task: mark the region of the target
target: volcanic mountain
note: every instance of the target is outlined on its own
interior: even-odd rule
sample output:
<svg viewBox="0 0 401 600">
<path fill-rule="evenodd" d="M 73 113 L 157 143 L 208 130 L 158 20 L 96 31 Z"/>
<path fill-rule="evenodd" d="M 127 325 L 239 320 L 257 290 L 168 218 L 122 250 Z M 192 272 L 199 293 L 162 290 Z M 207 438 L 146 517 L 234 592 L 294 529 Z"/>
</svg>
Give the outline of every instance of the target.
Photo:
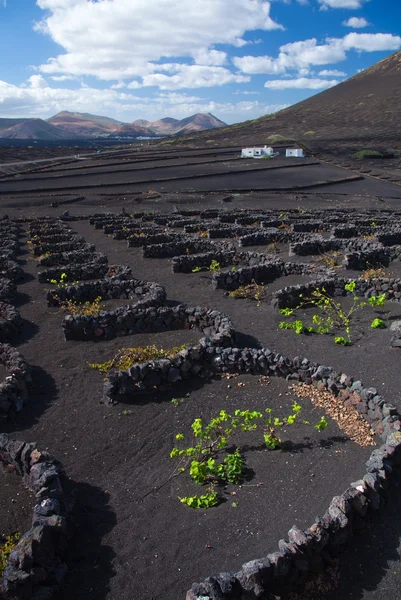
<svg viewBox="0 0 401 600">
<path fill-rule="evenodd" d="M 401 50 L 343 82 L 331 88 L 277 113 L 264 116 L 255 120 L 217 129 L 211 132 L 196 134 L 191 144 L 204 144 L 206 139 L 212 140 L 217 144 L 242 145 L 274 142 L 274 138 L 268 137 L 279 135 L 297 140 L 313 150 L 345 153 L 365 148 L 380 149 L 401 149 Z"/>
<path fill-rule="evenodd" d="M 81 113 L 75 112 L 63 111 L 48 119 L 47 122 L 63 130 L 71 138 L 89 137 L 117 132 L 123 123 L 112 118 L 89 114 L 90 113 Z"/>
<path fill-rule="evenodd" d="M 61 140 L 70 137 L 61 129 L 41 119 L 25 119 L 17 120 L 18 122 L 7 128 L 0 131 L 0 138 L 13 139 L 53 140 Z M 10 119 L 10 121 L 15 121 L 14 119 Z"/>
<path fill-rule="evenodd" d="M 166 118 L 147 124 L 147 127 L 156 133 L 166 135 L 183 134 L 183 133 L 213 129 L 227 125 L 210 113 L 197 113 L 189 117 L 179 120 L 171 118 Z"/>
<path fill-rule="evenodd" d="M 73 139 L 99 137 L 127 137 L 134 138 L 142 136 L 147 137 L 154 137 L 158 135 L 172 135 L 206 129 L 211 129 L 226 125 L 211 114 L 196 114 L 181 120 L 166 118 L 151 123 L 144 120 L 138 120 L 131 124 L 122 122 L 108 117 L 76 112 L 63 111 L 45 121 L 40 119 L 0 119 L 0 137 L 11 139 L 29 139 L 48 140 Z"/>
</svg>

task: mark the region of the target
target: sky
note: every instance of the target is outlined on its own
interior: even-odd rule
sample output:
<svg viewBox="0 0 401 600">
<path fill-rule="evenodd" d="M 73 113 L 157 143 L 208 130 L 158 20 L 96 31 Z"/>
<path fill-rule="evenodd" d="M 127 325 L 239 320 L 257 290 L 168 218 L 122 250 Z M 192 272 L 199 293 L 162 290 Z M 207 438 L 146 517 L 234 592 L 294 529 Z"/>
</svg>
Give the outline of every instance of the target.
<svg viewBox="0 0 401 600">
<path fill-rule="evenodd" d="M 401 0 L 35 0 L 0 0 L 0 117 L 33 117 L 48 118 L 63 110 L 105 115 L 126 122 L 142 119 L 153 121 L 163 117 L 183 118 L 198 112 L 210 112 L 229 124 L 255 118 L 282 109 L 343 81 L 401 48 Z"/>
</svg>

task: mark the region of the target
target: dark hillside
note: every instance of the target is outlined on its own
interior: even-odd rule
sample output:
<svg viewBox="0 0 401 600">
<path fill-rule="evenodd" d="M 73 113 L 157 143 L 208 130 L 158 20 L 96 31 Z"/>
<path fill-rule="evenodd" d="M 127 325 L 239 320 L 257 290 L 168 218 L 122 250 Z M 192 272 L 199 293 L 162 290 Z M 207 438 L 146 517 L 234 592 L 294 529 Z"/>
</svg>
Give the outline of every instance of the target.
<svg viewBox="0 0 401 600">
<path fill-rule="evenodd" d="M 271 136 L 276 134 L 296 139 L 315 151 L 339 153 L 350 153 L 363 148 L 386 149 L 401 149 L 401 50 L 336 86 L 320 93 L 282 111 L 253 120 L 194 135 L 191 140 L 191 144 L 200 145 L 211 139 L 217 144 L 239 145 L 261 143 Z"/>
</svg>

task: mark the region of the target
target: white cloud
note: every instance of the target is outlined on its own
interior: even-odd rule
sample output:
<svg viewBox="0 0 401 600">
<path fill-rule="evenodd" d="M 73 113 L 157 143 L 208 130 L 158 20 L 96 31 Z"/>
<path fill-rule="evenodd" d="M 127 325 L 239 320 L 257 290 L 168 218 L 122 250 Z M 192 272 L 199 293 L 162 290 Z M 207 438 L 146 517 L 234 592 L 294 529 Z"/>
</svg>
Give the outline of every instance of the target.
<svg viewBox="0 0 401 600">
<path fill-rule="evenodd" d="M 362 7 L 363 3 L 369 0 L 317 0 L 321 5 L 321 10 L 327 10 L 328 8 L 349 9 L 357 9 Z"/>
<path fill-rule="evenodd" d="M 267 81 L 264 85 L 264 87 L 274 90 L 297 89 L 323 89 L 335 86 L 339 83 L 337 80 L 326 80 L 309 78 L 297 78 L 299 79 L 281 80 L 275 80 Z"/>
<path fill-rule="evenodd" d="M 203 49 L 194 55 L 195 62 L 199 65 L 214 66 L 220 66 L 226 63 L 227 59 L 227 53 L 221 51 L 213 50 L 207 50 Z"/>
<path fill-rule="evenodd" d="M 346 77 L 347 75 L 345 72 L 333 69 L 334 70 L 324 69 L 326 70 L 319 71 L 318 75 L 321 76 L 325 76 L 342 77 Z"/>
<path fill-rule="evenodd" d="M 237 90 L 232 93 L 235 95 L 258 95 L 261 93 L 257 91 L 241 90 Z"/>
<path fill-rule="evenodd" d="M 54 81 L 62 82 L 67 81 L 73 81 L 78 79 L 77 77 L 68 75 L 62 75 L 58 76 L 50 76 L 50 79 Z"/>
<path fill-rule="evenodd" d="M 359 51 L 364 51 L 368 52 L 377 51 L 398 50 L 401 46 L 401 37 L 390 34 L 384 34 L 380 33 L 376 34 L 367 34 L 349 33 L 342 40 L 345 50 L 352 49 Z"/>
<path fill-rule="evenodd" d="M 362 18 L 356 17 L 352 17 L 347 20 L 343 21 L 343 25 L 348 27 L 355 28 L 363 28 L 368 26 L 369 24 L 367 20 L 365 18 L 361 17 Z"/>
<path fill-rule="evenodd" d="M 47 87 L 47 83 L 43 76 L 38 74 L 35 74 L 28 78 L 28 82 L 31 87 L 35 89 L 43 88 Z"/>
<path fill-rule="evenodd" d="M 280 52 L 278 57 L 274 58 L 267 56 L 258 56 L 260 57 L 246 56 L 241 58 L 235 57 L 233 59 L 235 66 L 245 73 L 254 74 L 282 74 L 291 69 L 307 69 L 312 65 L 321 65 L 339 62 L 346 59 L 346 53 L 343 47 L 340 39 L 334 39 L 323 45 L 318 45 L 316 37 L 312 39 L 290 43 L 280 47 Z"/>
<path fill-rule="evenodd" d="M 195 60 L 199 66 L 221 66 L 226 61 L 226 54 L 214 48 L 216 44 L 227 44 L 239 47 L 248 43 L 242 38 L 246 32 L 257 30 L 267 31 L 283 27 L 270 18 L 270 2 L 262 0 L 195 0 L 191 2 L 179 0 L 112 0 L 97 2 L 86 0 L 37 0 L 38 7 L 51 12 L 35 27 L 64 49 L 65 53 L 49 59 L 47 63 L 40 66 L 41 71 L 48 74 L 91 75 L 104 80 L 120 80 L 159 74 L 160 67 L 156 62 L 170 58 Z"/>
<path fill-rule="evenodd" d="M 175 104 L 192 103 L 202 101 L 202 98 L 195 96 L 190 96 L 186 94 L 182 94 L 173 92 L 167 92 L 165 93 L 160 93 L 156 96 L 158 100 L 166 100 L 171 104 Z"/>
<path fill-rule="evenodd" d="M 351 50 L 371 52 L 381 50 L 398 50 L 401 46 L 401 37 L 390 34 L 365 34 L 352 32 L 341 38 L 326 38 L 324 45 L 318 43 L 316 38 L 289 43 L 280 47 L 278 58 L 267 56 L 252 56 L 236 57 L 232 59 L 235 66 L 244 73 L 253 74 L 272 74 L 283 75 L 292 70 L 297 70 L 301 76 L 305 75 L 310 66 L 319 65 L 334 64 L 343 61 L 347 58 L 347 52 Z"/>
<path fill-rule="evenodd" d="M 181 119 L 197 112 L 211 112 L 224 121 L 232 123 L 254 118 L 286 108 L 289 104 L 276 104 L 270 105 L 257 101 L 241 101 L 237 103 L 225 102 L 217 102 L 190 95 L 173 92 L 161 92 L 157 96 L 139 97 L 132 94 L 111 89 L 99 89 L 91 87 L 81 87 L 77 89 L 67 89 L 26 85 L 16 86 L 0 80 L 0 110 L 3 117 L 34 117 L 47 118 L 63 110 L 94 113 L 108 115 L 125 122 L 131 122 L 139 118 L 143 118 L 152 121 L 167 116 Z"/>
<path fill-rule="evenodd" d="M 217 67 L 194 65 L 177 65 L 177 73 L 173 75 L 166 75 L 162 73 L 155 73 L 143 76 L 143 82 L 141 87 L 157 86 L 162 90 L 172 90 L 186 88 L 192 88 L 213 87 L 223 85 L 229 83 L 242 83 L 250 81 L 250 77 L 241 75 L 234 74 L 224 67 Z"/>
</svg>

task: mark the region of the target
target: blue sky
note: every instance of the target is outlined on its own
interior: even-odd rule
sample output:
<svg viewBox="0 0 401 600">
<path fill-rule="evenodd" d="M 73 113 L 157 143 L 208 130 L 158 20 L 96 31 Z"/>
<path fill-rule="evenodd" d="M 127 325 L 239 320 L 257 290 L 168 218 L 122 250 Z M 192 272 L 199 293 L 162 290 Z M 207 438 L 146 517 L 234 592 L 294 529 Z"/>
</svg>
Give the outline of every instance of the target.
<svg viewBox="0 0 401 600">
<path fill-rule="evenodd" d="M 49 117 L 62 110 L 67 110 L 103 114 L 128 122 L 138 119 L 154 120 L 166 116 L 181 118 L 197 112 L 211 112 L 228 123 L 251 119 L 295 103 L 335 85 L 401 48 L 401 0 L 54 0 L 0 0 L 0 117 Z"/>
</svg>

